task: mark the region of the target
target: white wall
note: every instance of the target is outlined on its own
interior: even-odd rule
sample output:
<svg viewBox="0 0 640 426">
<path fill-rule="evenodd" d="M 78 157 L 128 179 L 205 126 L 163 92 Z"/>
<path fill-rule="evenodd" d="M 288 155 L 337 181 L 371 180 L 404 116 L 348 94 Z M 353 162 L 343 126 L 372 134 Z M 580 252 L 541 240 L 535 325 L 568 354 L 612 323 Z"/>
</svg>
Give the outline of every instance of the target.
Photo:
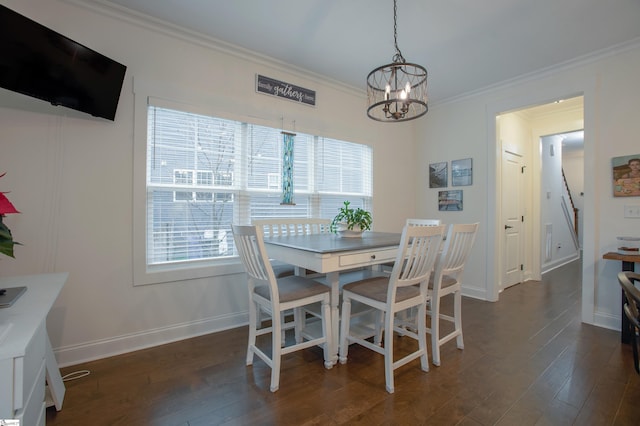
<svg viewBox="0 0 640 426">
<path fill-rule="evenodd" d="M 585 142 L 584 221 L 583 302 L 582 317 L 585 322 L 616 329 L 620 323 L 620 290 L 615 276 L 622 266 L 618 262 L 602 260 L 602 255 L 615 248 L 615 236 L 640 232 L 638 220 L 623 218 L 623 204 L 639 201 L 612 197 L 611 184 L 611 157 L 638 153 L 637 135 L 640 131 L 640 122 L 636 116 L 640 87 L 637 83 L 637 76 L 640 69 L 640 47 L 637 42 L 583 61 L 540 73 L 538 77 L 533 76 L 432 107 L 427 119 L 418 123 L 418 168 L 433 160 L 443 161 L 470 156 L 474 157 L 474 186 L 465 190 L 465 200 L 471 199 L 476 202 L 463 212 L 442 214 L 437 211 L 436 192 L 423 187 L 419 192 L 418 216 L 435 216 L 446 222 L 481 221 L 480 234 L 465 274 L 465 292 L 491 300 L 499 298 L 496 290 L 499 277 L 498 241 L 500 233 L 496 221 L 499 166 L 495 122 L 495 114 L 584 94 L 584 116 Z M 477 294 L 480 289 L 486 290 L 484 295 Z"/>
<path fill-rule="evenodd" d="M 133 287 L 132 282 L 133 269 L 132 228 L 133 202 L 134 90 L 168 98 L 207 111 L 219 112 L 277 127 L 294 122 L 296 130 L 372 145 L 374 152 L 374 230 L 399 232 L 406 217 L 415 215 L 415 141 L 410 123 L 389 126 L 366 118 L 364 92 L 326 81 L 312 75 L 239 50 L 228 53 L 211 42 L 161 29 L 153 25 L 120 18 L 117 12 L 91 9 L 79 2 L 59 0 L 7 0 L 3 4 L 128 66 L 115 122 L 98 119 L 0 89 L 1 171 L 8 173 L 0 182 L 0 191 L 11 191 L 10 199 L 22 213 L 5 218 L 16 240 L 24 244 L 16 248 L 16 259 L 0 258 L 0 276 L 67 271 L 70 277 L 48 318 L 49 334 L 61 366 L 239 325 L 246 322 L 246 285 L 243 274 Z M 256 72 L 317 91 L 317 107 L 311 107 L 255 93 Z"/>
</svg>

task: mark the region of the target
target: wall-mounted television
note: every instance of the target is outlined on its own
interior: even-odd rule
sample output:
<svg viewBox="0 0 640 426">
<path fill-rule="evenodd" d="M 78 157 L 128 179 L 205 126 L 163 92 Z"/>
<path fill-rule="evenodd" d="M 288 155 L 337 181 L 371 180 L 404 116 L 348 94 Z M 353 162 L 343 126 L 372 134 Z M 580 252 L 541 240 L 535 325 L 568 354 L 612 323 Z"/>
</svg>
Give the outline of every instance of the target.
<svg viewBox="0 0 640 426">
<path fill-rule="evenodd" d="M 0 4 L 0 87 L 49 102 L 54 105 L 60 105 L 99 117 L 114 120 L 126 70 L 125 66 Z"/>
</svg>

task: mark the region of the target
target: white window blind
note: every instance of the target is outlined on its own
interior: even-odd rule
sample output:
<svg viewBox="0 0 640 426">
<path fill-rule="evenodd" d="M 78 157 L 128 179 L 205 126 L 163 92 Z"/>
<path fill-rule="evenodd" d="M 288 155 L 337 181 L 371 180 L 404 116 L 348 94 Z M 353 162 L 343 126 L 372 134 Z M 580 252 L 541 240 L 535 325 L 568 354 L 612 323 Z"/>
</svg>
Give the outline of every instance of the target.
<svg viewBox="0 0 640 426">
<path fill-rule="evenodd" d="M 370 208 L 372 191 L 371 184 L 372 152 L 369 146 L 297 133 L 294 144 L 294 205 L 281 205 L 282 190 L 283 134 L 277 129 L 149 105 L 147 117 L 147 189 L 146 258 L 147 266 L 179 264 L 182 268 L 186 262 L 235 256 L 231 228 L 231 223 L 251 223 L 253 219 L 273 217 L 318 217 L 333 218 L 346 199 L 354 206 Z"/>
</svg>

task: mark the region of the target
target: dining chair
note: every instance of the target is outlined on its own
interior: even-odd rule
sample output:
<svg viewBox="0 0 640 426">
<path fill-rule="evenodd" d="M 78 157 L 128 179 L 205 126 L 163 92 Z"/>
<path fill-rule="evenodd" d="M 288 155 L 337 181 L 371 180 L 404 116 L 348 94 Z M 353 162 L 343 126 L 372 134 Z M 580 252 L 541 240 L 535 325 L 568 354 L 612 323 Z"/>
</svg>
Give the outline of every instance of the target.
<svg viewBox="0 0 640 426">
<path fill-rule="evenodd" d="M 262 228 L 265 237 L 299 235 L 326 234 L 330 233 L 331 219 L 315 218 L 289 217 L 275 217 L 277 218 L 256 219 L 251 222 L 255 225 Z M 297 268 L 293 265 L 278 261 L 271 260 L 271 262 L 276 278 L 280 278 L 293 275 L 298 275 L 318 277 L 321 275 L 314 271 Z M 305 312 L 309 313 L 319 318 L 320 305 L 316 304 L 312 309 L 305 309 Z M 282 344 L 285 345 L 285 328 L 282 331 Z M 257 320 L 262 323 L 262 317 L 258 314 Z M 300 339 L 300 333 L 297 333 L 295 338 Z M 290 313 L 282 313 L 284 324 L 284 316 Z"/>
<path fill-rule="evenodd" d="M 330 232 L 331 219 L 315 218 L 288 218 L 282 217 L 280 218 L 256 219 L 252 223 L 262 228 L 265 237 L 296 235 L 325 234 Z M 285 263 L 271 261 L 276 277 L 282 277 L 295 274 L 296 270 L 294 266 Z M 298 271 L 298 275 L 305 275 L 309 273 L 313 273 L 313 271 Z"/>
<path fill-rule="evenodd" d="M 347 362 L 349 344 L 355 343 L 384 355 L 386 391 L 394 393 L 394 370 L 420 357 L 422 371 L 429 371 L 428 352 L 426 337 L 426 307 L 428 279 L 433 268 L 444 233 L 445 226 L 404 226 L 395 262 L 390 276 L 380 276 L 368 278 L 347 284 L 343 288 L 343 292 L 339 360 L 343 364 Z M 354 301 L 375 309 L 383 316 L 384 332 L 383 347 L 368 340 L 351 329 L 351 306 Z M 394 322 L 395 314 L 414 307 L 418 307 L 417 331 L 401 330 L 402 335 L 415 339 L 418 343 L 417 350 L 395 361 L 393 348 L 395 327 Z M 377 325 L 380 321 L 375 321 L 373 327 Z M 373 330 L 368 336 L 372 335 L 377 330 Z"/>
<path fill-rule="evenodd" d="M 430 326 L 426 331 L 431 334 L 432 348 L 432 361 L 435 366 L 440 366 L 440 347 L 455 337 L 459 350 L 464 348 L 462 325 L 461 298 L 461 285 L 464 269 L 470 252 L 473 246 L 479 225 L 477 222 L 473 224 L 454 224 L 450 225 L 440 254 L 435 264 L 434 270 L 430 278 L 428 287 L 429 301 L 429 308 L 427 312 L 431 319 Z M 441 309 L 441 298 L 452 294 L 454 298 L 454 311 L 453 316 L 442 314 Z M 454 324 L 454 330 L 440 338 L 440 320 L 444 320 Z"/>
<path fill-rule="evenodd" d="M 397 325 L 403 328 L 412 327 L 413 325 L 413 321 L 416 317 L 415 307 L 414 309 L 404 311 L 396 317 L 396 321 Z M 405 224 L 408 226 L 437 226 L 441 225 L 441 221 L 438 219 L 429 219 L 407 218 Z M 383 270 L 389 271 L 393 266 L 393 262 L 391 262 L 383 265 Z"/>
<path fill-rule="evenodd" d="M 438 219 L 424 219 L 410 218 L 406 220 L 405 225 L 412 226 L 437 226 L 441 225 L 441 221 Z M 390 272 L 393 267 L 394 262 L 388 262 L 381 265 L 383 271 Z"/>
<path fill-rule="evenodd" d="M 309 278 L 295 275 L 276 279 L 265 248 L 262 228 L 254 225 L 250 226 L 233 225 L 232 230 L 237 251 L 248 275 L 249 305 L 249 333 L 246 364 L 252 366 L 255 353 L 272 369 L 270 388 L 272 392 L 278 391 L 279 386 L 281 359 L 283 355 L 317 345 L 322 345 L 324 354 L 324 363 L 326 368 L 331 368 L 333 364 L 331 358 L 330 288 Z M 281 346 L 282 331 L 285 326 L 282 313 L 288 310 L 293 310 L 296 335 L 306 320 L 301 308 L 316 303 L 321 303 L 321 312 L 322 334 L 318 337 L 298 340 L 298 335 L 294 344 Z M 256 344 L 257 336 L 271 334 L 271 357 Z M 258 316 L 261 311 L 271 315 L 271 325 L 264 327 L 258 320 Z"/>
<path fill-rule="evenodd" d="M 639 375 L 640 369 L 638 350 L 639 343 L 637 334 L 640 329 L 640 290 L 634 286 L 635 282 L 640 282 L 640 274 L 629 271 L 623 271 L 618 273 L 618 281 L 622 288 L 624 296 L 624 303 L 623 307 L 624 313 L 629 320 L 631 329 L 631 341 L 633 353 L 634 368 Z"/>
</svg>

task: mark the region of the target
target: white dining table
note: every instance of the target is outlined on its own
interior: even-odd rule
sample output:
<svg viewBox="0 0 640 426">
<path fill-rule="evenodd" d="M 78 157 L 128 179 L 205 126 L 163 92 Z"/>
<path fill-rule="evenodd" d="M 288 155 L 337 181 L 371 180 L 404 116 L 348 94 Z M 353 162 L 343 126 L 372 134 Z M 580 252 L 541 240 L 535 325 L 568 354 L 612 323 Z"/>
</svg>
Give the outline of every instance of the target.
<svg viewBox="0 0 640 426">
<path fill-rule="evenodd" d="M 365 231 L 361 237 L 351 238 L 345 238 L 332 234 L 320 234 L 265 237 L 264 241 L 270 258 L 296 266 L 298 271 L 312 270 L 326 275 L 326 283 L 331 289 L 331 316 L 332 334 L 331 351 L 333 364 L 337 363 L 338 353 L 339 331 L 339 301 L 340 291 L 339 276 L 341 272 L 377 265 L 395 260 L 401 237 L 401 233 L 386 233 Z"/>
</svg>

